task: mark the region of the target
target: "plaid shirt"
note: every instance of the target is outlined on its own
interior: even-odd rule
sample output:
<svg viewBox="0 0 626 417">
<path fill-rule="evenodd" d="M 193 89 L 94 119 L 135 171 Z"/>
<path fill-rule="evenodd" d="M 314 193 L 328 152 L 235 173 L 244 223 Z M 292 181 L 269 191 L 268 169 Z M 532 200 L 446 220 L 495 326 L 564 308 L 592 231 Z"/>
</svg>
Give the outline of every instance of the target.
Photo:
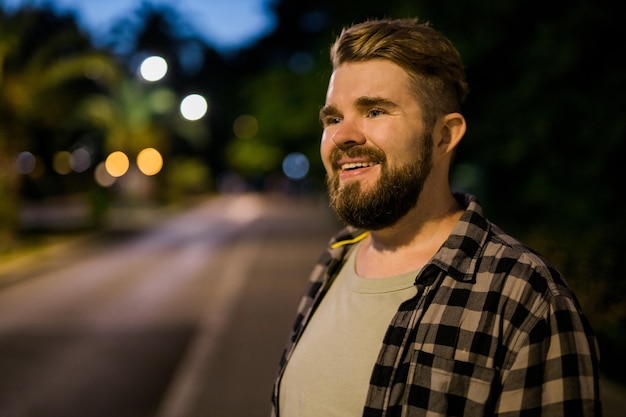
<svg viewBox="0 0 626 417">
<path fill-rule="evenodd" d="M 599 352 L 591 327 L 581 312 L 578 302 L 560 274 L 539 256 L 488 221 L 474 197 L 460 194 L 456 197 L 467 209 L 447 240 L 415 279 L 418 295 L 402 303 L 389 326 L 373 369 L 363 416 L 464 416 L 601 416 L 599 393 Z M 342 265 L 349 246 L 359 240 L 361 232 L 348 228 L 334 238 L 312 272 L 309 288 L 299 304 L 295 325 L 280 363 L 279 375 L 274 387 L 272 416 L 278 416 L 278 398 L 280 379 L 293 350 L 308 322 Z"/>
</svg>

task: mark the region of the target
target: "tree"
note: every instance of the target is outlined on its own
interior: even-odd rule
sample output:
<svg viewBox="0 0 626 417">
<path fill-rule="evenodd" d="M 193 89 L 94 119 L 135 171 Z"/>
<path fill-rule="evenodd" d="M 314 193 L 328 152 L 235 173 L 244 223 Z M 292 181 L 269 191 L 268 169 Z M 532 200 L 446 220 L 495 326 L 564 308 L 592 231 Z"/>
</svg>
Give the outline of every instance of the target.
<svg viewBox="0 0 626 417">
<path fill-rule="evenodd" d="M 47 9 L 26 8 L 9 15 L 0 9 L 0 106 L 0 215 L 0 242 L 4 236 L 5 246 L 18 225 L 17 212 L 20 177 L 14 167 L 17 154 L 23 150 L 48 153 L 65 145 L 70 134 L 61 136 L 55 133 L 71 130 L 71 120 L 82 99 L 91 92 L 96 91 L 116 76 L 116 66 L 108 54 L 94 50 L 86 36 L 81 33 L 72 16 L 59 16 Z"/>
<path fill-rule="evenodd" d="M 209 100 L 210 108 L 207 116 L 191 125 L 178 123 L 170 119 L 171 149 L 174 155 L 201 157 L 216 170 L 222 169 L 221 151 L 223 144 L 219 142 L 224 136 L 223 131 L 229 128 L 224 124 L 225 114 L 229 114 L 227 94 L 231 89 L 232 79 L 223 57 L 198 36 L 176 9 L 167 5 L 152 5 L 144 2 L 132 16 L 119 22 L 112 28 L 109 46 L 128 67 L 129 72 L 133 73 L 142 59 L 151 55 L 159 55 L 168 62 L 168 75 L 158 83 L 158 88 L 166 88 L 175 93 L 178 100 L 190 93 L 201 94 Z"/>
</svg>

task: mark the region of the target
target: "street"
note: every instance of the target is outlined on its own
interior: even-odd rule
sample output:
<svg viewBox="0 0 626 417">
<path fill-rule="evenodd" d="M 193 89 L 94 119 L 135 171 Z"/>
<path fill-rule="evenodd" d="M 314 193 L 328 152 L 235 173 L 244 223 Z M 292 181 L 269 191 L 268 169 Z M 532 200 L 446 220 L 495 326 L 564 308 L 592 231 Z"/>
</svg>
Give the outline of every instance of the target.
<svg viewBox="0 0 626 417">
<path fill-rule="evenodd" d="M 163 219 L 150 228 L 85 236 L 44 252 L 0 267 L 0 417 L 267 417 L 274 374 L 293 319 L 297 303 L 309 273 L 330 236 L 339 226 L 323 197 L 285 197 L 247 194 L 212 198 Z M 604 381 L 605 417 L 624 417 L 624 388 Z"/>
<path fill-rule="evenodd" d="M 47 257 L 42 257 L 12 270 L 0 270 L 0 417 L 67 417 L 114 416 L 118 417 L 267 416 L 275 370 L 309 271 L 337 225 L 322 199 L 245 195 L 211 199 L 144 232 L 83 239 Z"/>
</svg>

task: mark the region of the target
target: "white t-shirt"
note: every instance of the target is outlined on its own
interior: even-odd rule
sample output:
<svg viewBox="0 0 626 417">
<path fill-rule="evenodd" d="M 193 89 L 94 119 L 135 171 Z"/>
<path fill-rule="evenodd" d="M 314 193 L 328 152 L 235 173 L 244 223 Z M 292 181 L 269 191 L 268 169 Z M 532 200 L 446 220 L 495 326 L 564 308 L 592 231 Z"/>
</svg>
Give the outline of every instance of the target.
<svg viewBox="0 0 626 417">
<path fill-rule="evenodd" d="M 388 327 L 400 304 L 416 294 L 415 279 L 419 270 L 391 277 L 370 279 L 358 276 L 355 269 L 356 249 L 354 247 L 346 263 L 308 324 L 287 365 L 280 385 L 279 404 L 281 417 L 340 417 L 361 416 L 368 391 L 371 374 Z"/>
</svg>

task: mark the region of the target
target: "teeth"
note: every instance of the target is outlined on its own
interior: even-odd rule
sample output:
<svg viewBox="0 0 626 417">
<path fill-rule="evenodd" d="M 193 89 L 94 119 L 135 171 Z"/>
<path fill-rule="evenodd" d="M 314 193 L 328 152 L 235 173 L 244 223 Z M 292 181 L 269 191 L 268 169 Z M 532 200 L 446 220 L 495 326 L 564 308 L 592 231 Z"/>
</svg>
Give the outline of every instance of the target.
<svg viewBox="0 0 626 417">
<path fill-rule="evenodd" d="M 376 163 L 374 162 L 357 162 L 355 163 L 347 163 L 342 165 L 341 168 L 343 170 L 347 170 L 361 168 L 370 167 L 376 165 Z"/>
</svg>

